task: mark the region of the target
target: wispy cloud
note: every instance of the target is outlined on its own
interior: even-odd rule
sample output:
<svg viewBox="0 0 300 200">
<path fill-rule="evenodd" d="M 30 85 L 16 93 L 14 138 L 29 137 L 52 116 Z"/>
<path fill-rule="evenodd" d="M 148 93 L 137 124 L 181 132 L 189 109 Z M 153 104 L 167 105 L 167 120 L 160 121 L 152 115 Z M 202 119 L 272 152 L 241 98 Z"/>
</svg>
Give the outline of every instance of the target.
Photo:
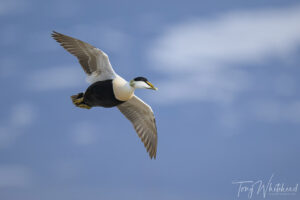
<svg viewBox="0 0 300 200">
<path fill-rule="evenodd" d="M 161 95 L 159 100 L 167 102 L 179 100 L 203 100 L 223 102 L 230 102 L 243 91 L 250 87 L 253 82 L 244 66 L 246 63 L 259 64 L 272 58 L 279 57 L 283 59 L 287 58 L 300 44 L 300 6 L 293 6 L 293 7 L 273 9 L 234 12 L 221 15 L 211 19 L 194 19 L 169 27 L 165 31 L 150 48 L 148 54 L 149 59 L 152 61 L 151 66 L 155 66 L 157 70 L 166 74 L 168 80 L 160 82 Z M 184 92 L 180 95 L 178 91 Z M 182 90 L 177 90 L 179 86 Z"/>
<path fill-rule="evenodd" d="M 27 77 L 28 79 L 28 84 L 27 85 L 28 89 L 33 90 L 43 91 L 44 90 L 53 90 L 70 88 L 82 85 L 85 83 L 85 76 L 84 71 L 80 68 L 80 64 L 78 62 L 78 66 L 62 66 L 50 68 L 47 68 L 33 72 Z"/>
<path fill-rule="evenodd" d="M 72 128 L 71 132 L 71 136 L 74 143 L 81 146 L 89 145 L 95 142 L 97 138 L 98 133 L 99 134 L 96 127 L 90 122 L 84 121 L 78 123 Z"/>
<path fill-rule="evenodd" d="M 231 12 L 208 19 L 191 19 L 169 27 L 163 32 L 149 48 L 148 55 L 151 67 L 162 73 L 164 79 L 158 80 L 159 92 L 152 100 L 161 103 L 174 104 L 191 101 L 195 102 L 204 101 L 212 103 L 218 106 L 218 110 L 215 116 L 219 127 L 223 127 L 227 135 L 233 135 L 239 132 L 241 128 L 252 120 L 261 121 L 265 123 L 292 123 L 299 124 L 300 109 L 298 96 L 294 94 L 297 90 L 297 78 L 293 73 L 293 69 L 286 66 L 294 58 L 300 43 L 300 5 L 292 7 Z M 275 60 L 282 62 L 270 67 L 272 69 L 276 67 L 277 71 L 262 69 Z M 285 99 L 290 96 L 290 100 Z"/>
<path fill-rule="evenodd" d="M 29 125 L 33 123 L 35 118 L 36 118 L 36 110 L 31 104 L 25 103 L 20 103 L 22 104 L 18 104 L 12 108 L 11 115 L 11 124 L 14 126 L 20 127 L 24 127 Z"/>
<path fill-rule="evenodd" d="M 22 134 L 24 130 L 32 124 L 33 124 L 37 116 L 37 110 L 32 104 L 26 103 L 20 103 L 13 106 L 11 112 L 6 119 L 2 119 L 4 120 L 0 122 L 0 147 L 7 147 L 11 145 L 18 137 L 18 136 Z"/>
<path fill-rule="evenodd" d="M 300 40 L 300 28 L 298 25 L 300 18 L 300 6 L 294 6 L 291 8 L 286 8 L 269 10 L 247 11 L 243 11 L 224 14 L 214 19 L 200 20 L 190 20 L 167 29 L 165 33 L 161 36 L 150 50 L 150 58 L 159 64 L 165 67 L 159 69 L 164 69 L 183 70 L 203 70 L 208 68 L 229 66 L 232 64 L 238 64 L 250 61 L 257 61 L 264 60 L 270 56 L 283 56 L 289 53 L 299 46 Z"/>
</svg>

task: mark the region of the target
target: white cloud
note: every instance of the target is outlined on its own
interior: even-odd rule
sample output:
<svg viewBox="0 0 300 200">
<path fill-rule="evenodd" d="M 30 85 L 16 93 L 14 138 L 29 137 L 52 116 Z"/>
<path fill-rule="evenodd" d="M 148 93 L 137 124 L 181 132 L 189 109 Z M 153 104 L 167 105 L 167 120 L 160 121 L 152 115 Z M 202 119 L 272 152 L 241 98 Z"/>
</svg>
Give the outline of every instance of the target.
<svg viewBox="0 0 300 200">
<path fill-rule="evenodd" d="M 174 70 L 203 70 L 203 68 L 230 66 L 229 64 L 250 61 L 259 61 L 273 55 L 282 55 L 288 53 L 298 47 L 300 42 L 300 29 L 299 25 L 300 15 L 300 6 L 294 6 L 291 8 L 285 8 L 274 10 L 267 10 L 236 12 L 230 13 L 220 16 L 215 19 L 201 20 L 192 20 L 169 28 L 150 50 L 150 57 L 158 63 L 163 65 L 167 71 L 169 67 Z"/>
<path fill-rule="evenodd" d="M 7 147 L 14 143 L 15 140 L 22 134 L 24 130 L 32 124 L 33 124 L 37 116 L 37 109 L 31 104 L 22 102 L 13 106 L 11 112 L 8 116 L 5 121 L 0 122 L 0 147 Z"/>
<path fill-rule="evenodd" d="M 300 45 L 300 6 L 292 6 L 294 7 L 261 10 L 233 12 L 221 15 L 215 18 L 207 19 L 193 19 L 173 26 L 166 29 L 164 33 L 153 43 L 149 50 L 148 55 L 151 62 L 151 67 L 166 74 L 165 81 L 161 81 L 160 86 L 160 94 L 159 101 L 164 102 L 183 100 L 192 100 L 217 101 L 221 103 L 227 103 L 232 101 L 243 91 L 252 86 L 255 82 L 248 73 L 243 66 L 247 63 L 259 64 L 273 57 L 277 57 L 285 59 Z M 285 94 L 284 88 L 279 89 L 281 94 Z M 287 95 L 292 92 L 287 91 Z"/>
<path fill-rule="evenodd" d="M 36 109 L 30 104 L 24 103 L 20 103 L 13 107 L 11 114 L 11 125 L 19 127 L 24 127 L 29 125 L 33 123 L 33 122 L 36 117 Z"/>
<path fill-rule="evenodd" d="M 234 69 L 230 70 L 222 70 L 207 72 L 186 74 L 181 76 L 177 75 L 171 77 L 161 81 L 157 84 L 159 88 L 159 92 L 155 96 L 152 101 L 163 103 L 171 103 L 173 102 L 191 100 L 196 101 L 200 100 L 211 101 L 222 103 L 230 103 L 234 99 L 238 92 L 243 90 L 250 84 L 246 72 L 239 70 Z"/>
<path fill-rule="evenodd" d="M 85 122 L 80 122 L 78 123 L 72 128 L 71 135 L 74 143 L 82 146 L 89 145 L 95 142 L 99 133 L 100 132 L 96 130 L 98 129 L 90 122 L 84 121 Z"/>
<path fill-rule="evenodd" d="M 17 165 L 0 165 L 0 188 L 3 187 L 24 187 L 28 186 L 32 184 L 32 175 L 30 171 L 30 170 L 25 167 Z"/>
<path fill-rule="evenodd" d="M 64 66 L 49 68 L 32 72 L 28 78 L 28 83 L 27 87 L 30 89 L 39 90 L 39 91 L 46 90 L 53 90 L 70 88 L 82 85 L 85 83 L 85 74 L 83 70 L 81 68 L 79 62 L 77 66 Z"/>
</svg>

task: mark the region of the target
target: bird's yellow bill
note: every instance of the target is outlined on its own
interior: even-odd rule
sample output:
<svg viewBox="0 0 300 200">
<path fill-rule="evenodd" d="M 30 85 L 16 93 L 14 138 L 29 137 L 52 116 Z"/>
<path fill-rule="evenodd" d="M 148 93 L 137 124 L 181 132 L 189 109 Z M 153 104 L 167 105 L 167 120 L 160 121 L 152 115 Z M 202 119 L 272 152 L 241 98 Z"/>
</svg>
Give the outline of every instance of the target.
<svg viewBox="0 0 300 200">
<path fill-rule="evenodd" d="M 148 81 L 146 83 L 152 88 L 150 89 L 157 90 L 159 89 L 157 88 L 153 85 L 153 84 Z"/>
</svg>

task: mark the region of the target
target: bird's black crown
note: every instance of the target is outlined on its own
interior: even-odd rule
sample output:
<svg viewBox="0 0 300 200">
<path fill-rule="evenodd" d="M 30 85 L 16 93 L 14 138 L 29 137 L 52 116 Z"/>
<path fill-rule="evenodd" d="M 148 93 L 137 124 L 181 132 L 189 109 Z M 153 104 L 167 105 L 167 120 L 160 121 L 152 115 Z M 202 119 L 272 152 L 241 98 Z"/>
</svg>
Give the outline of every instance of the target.
<svg viewBox="0 0 300 200">
<path fill-rule="evenodd" d="M 137 77 L 133 79 L 135 80 L 133 81 L 142 81 L 147 82 L 148 80 L 144 77 Z"/>
</svg>

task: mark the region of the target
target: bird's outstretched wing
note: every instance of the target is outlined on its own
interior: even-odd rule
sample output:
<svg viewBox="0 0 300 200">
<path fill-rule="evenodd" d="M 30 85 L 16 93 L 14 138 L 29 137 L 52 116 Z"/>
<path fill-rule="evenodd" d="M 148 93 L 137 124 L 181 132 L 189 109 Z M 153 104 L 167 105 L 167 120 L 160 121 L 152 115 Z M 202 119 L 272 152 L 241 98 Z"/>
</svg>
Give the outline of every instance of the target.
<svg viewBox="0 0 300 200">
<path fill-rule="evenodd" d="M 145 103 L 140 99 L 136 96 L 133 96 L 131 99 L 117 106 L 119 110 L 123 113 L 128 120 L 130 120 L 134 127 L 138 135 L 141 139 L 150 156 L 151 159 L 156 158 L 157 142 L 157 129 L 154 115 L 152 110 L 150 106 Z"/>
<path fill-rule="evenodd" d="M 116 77 L 116 74 L 113 69 L 110 63 L 108 56 L 104 52 L 97 48 L 89 44 L 82 41 L 60 33 L 53 31 L 52 36 L 60 45 L 70 53 L 78 58 L 79 62 L 86 73 L 90 77 L 90 82 L 93 82 L 101 80 L 112 79 Z"/>
</svg>

